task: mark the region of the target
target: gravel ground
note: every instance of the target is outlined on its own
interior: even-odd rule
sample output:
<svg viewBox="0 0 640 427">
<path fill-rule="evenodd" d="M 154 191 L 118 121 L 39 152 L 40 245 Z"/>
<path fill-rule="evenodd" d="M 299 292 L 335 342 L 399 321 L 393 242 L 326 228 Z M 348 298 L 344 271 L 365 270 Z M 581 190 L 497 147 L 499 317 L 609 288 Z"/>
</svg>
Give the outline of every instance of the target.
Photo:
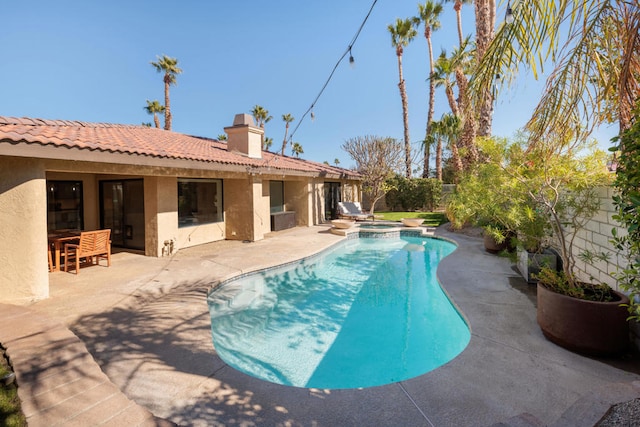
<svg viewBox="0 0 640 427">
<path fill-rule="evenodd" d="M 605 416 L 595 427 L 617 427 L 640 426 L 640 398 L 638 398 L 633 400 L 613 406 Z"/>
</svg>

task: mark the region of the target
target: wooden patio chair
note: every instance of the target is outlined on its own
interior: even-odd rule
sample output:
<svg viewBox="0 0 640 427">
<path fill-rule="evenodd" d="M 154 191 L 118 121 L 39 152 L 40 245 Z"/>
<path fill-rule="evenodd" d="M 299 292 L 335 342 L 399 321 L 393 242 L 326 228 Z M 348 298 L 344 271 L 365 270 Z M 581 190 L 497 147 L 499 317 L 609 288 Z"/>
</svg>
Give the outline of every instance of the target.
<svg viewBox="0 0 640 427">
<path fill-rule="evenodd" d="M 95 264 L 99 264 L 100 259 L 103 258 L 107 260 L 107 266 L 111 266 L 111 252 L 110 229 L 81 232 L 78 244 L 67 243 L 64 250 L 65 262 L 64 271 L 67 272 L 71 261 L 75 260 L 75 270 L 77 275 L 79 272 L 81 258 L 85 258 L 86 262 L 93 265 L 95 260 Z"/>
</svg>

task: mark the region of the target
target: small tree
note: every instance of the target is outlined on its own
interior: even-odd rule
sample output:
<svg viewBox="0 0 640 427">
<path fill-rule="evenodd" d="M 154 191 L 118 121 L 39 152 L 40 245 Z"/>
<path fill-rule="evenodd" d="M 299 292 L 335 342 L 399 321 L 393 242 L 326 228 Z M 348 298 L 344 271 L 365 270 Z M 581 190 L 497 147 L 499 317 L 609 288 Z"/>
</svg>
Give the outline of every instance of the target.
<svg viewBox="0 0 640 427">
<path fill-rule="evenodd" d="M 489 162 L 500 168 L 510 179 L 509 185 L 513 188 L 512 201 L 525 197 L 523 206 L 532 207 L 537 219 L 543 221 L 543 228 L 552 232 L 551 246 L 557 250 L 562 261 L 562 277 L 557 277 L 556 283 L 550 283 L 545 280 L 545 285 L 561 285 L 552 290 L 583 299 L 585 286 L 579 279 L 576 268 L 576 257 L 582 255 L 574 253 L 574 242 L 578 233 L 598 211 L 600 207 L 600 200 L 596 188 L 608 184 L 609 174 L 606 167 L 606 157 L 604 152 L 595 148 L 595 144 L 580 141 L 570 144 L 564 141 L 548 142 L 540 142 L 534 147 L 525 147 L 523 143 L 505 144 L 495 144 L 488 149 L 489 145 L 485 144 L 483 154 L 487 157 Z M 521 233 L 525 230 L 521 227 L 516 230 Z M 546 279 L 554 280 L 552 276 L 547 275 Z M 554 274 L 550 271 L 545 273 Z"/>
<path fill-rule="evenodd" d="M 626 233 L 619 233 L 615 227 L 612 231 L 614 238 L 613 243 L 626 259 L 626 264 L 618 271 L 617 278 L 621 287 L 629 292 L 630 301 L 629 312 L 632 319 L 640 320 L 640 304 L 638 298 L 640 294 L 640 190 L 638 184 L 640 180 L 640 119 L 640 107 L 636 112 L 635 118 L 630 129 L 624 132 L 620 139 L 616 139 L 618 145 L 611 150 L 619 150 L 620 155 L 617 161 L 615 185 L 617 192 L 613 199 L 614 204 L 617 209 L 617 213 L 614 217 L 626 231 Z"/>
<path fill-rule="evenodd" d="M 404 148 L 401 142 L 393 138 L 387 137 L 386 138 L 375 136 L 363 136 L 349 139 L 343 143 L 342 149 L 346 151 L 356 163 L 357 170 L 363 177 L 363 192 L 371 200 L 371 214 L 374 213 L 375 204 L 390 190 L 388 183 L 388 179 L 392 177 L 396 172 L 400 171 L 403 165 L 403 152 Z"/>
</svg>

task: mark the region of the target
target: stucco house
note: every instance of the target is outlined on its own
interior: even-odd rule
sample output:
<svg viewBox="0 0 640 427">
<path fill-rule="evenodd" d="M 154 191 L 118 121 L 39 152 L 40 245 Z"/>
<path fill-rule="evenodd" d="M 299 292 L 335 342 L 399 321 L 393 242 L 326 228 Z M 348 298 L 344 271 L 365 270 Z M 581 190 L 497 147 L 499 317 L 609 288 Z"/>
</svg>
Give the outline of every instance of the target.
<svg viewBox="0 0 640 427">
<path fill-rule="evenodd" d="M 252 117 L 246 114 L 237 114 L 232 125 L 224 129 L 229 138 L 226 142 L 141 126 L 26 118 L 0 117 L 0 302 L 24 302 L 48 297 L 49 279 L 49 273 L 48 250 L 50 236 L 60 230 L 85 230 L 110 229 L 113 246 L 155 257 L 166 256 L 182 248 L 225 239 L 259 241 L 267 233 L 289 227 L 314 225 L 327 221 L 334 215 L 338 200 L 361 200 L 360 176 L 356 172 L 319 163 L 262 151 L 263 129 L 255 126 Z"/>
</svg>

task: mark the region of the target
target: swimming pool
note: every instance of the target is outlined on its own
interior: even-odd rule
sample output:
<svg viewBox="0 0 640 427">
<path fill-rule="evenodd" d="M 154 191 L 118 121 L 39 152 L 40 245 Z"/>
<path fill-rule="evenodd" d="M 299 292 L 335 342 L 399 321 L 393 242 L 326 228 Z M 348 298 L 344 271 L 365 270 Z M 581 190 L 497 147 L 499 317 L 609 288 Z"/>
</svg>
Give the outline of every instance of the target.
<svg viewBox="0 0 640 427">
<path fill-rule="evenodd" d="M 448 362 L 464 350 L 470 339 L 469 328 L 440 287 L 435 277 L 438 261 L 455 249 L 454 244 L 438 239 L 401 236 L 393 239 L 362 238 L 347 240 L 318 256 L 296 263 L 248 275 L 222 284 L 208 295 L 214 346 L 219 356 L 228 364 L 238 370 L 258 378 L 281 384 L 302 387 L 336 389 L 370 387 L 405 380 L 428 372 Z"/>
</svg>

